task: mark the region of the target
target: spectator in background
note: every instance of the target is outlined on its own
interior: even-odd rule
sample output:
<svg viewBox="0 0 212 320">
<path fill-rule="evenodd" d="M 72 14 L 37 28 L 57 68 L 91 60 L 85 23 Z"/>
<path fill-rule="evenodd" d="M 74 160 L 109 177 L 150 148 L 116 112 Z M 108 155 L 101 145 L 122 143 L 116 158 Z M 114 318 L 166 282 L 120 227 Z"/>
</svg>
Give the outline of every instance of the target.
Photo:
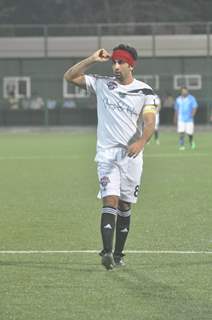
<svg viewBox="0 0 212 320">
<path fill-rule="evenodd" d="M 54 99 L 48 99 L 47 102 L 47 109 L 52 110 L 57 108 L 57 101 Z"/>
<path fill-rule="evenodd" d="M 15 92 L 11 92 L 9 96 L 8 97 L 9 109 L 12 110 L 17 110 L 19 107 L 19 101 L 17 97 L 15 96 Z"/>
<path fill-rule="evenodd" d="M 32 96 L 32 98 L 30 102 L 30 109 L 35 110 L 39 110 L 43 108 L 45 104 L 44 105 L 44 101 L 42 97 L 41 97 L 36 93 L 35 92 Z"/>
<path fill-rule="evenodd" d="M 76 108 L 76 102 L 73 100 L 69 99 L 65 99 L 64 102 L 63 107 L 67 109 L 67 108 L 70 109 Z"/>
<path fill-rule="evenodd" d="M 166 108 L 173 108 L 174 104 L 174 102 L 175 102 L 173 97 L 170 93 L 166 93 L 168 94 L 163 98 L 163 107 Z"/>
<path fill-rule="evenodd" d="M 26 97 L 22 97 L 24 98 L 20 99 L 20 108 L 24 110 L 26 110 L 30 108 L 30 102 L 31 102 L 30 98 Z"/>
<path fill-rule="evenodd" d="M 198 105 L 196 100 L 195 97 L 190 94 L 187 88 L 188 87 L 182 87 L 181 90 L 180 96 L 177 97 L 175 103 L 175 108 L 174 123 L 177 124 L 177 130 L 179 134 L 179 149 L 181 150 L 185 150 L 185 143 L 184 138 L 186 133 L 187 134 L 189 138 L 189 143 L 192 149 L 195 149 L 196 146 L 193 138 L 194 132 L 194 117 L 196 113 Z"/>
<path fill-rule="evenodd" d="M 9 109 L 11 110 L 15 110 L 19 108 L 18 99 L 16 95 L 16 86 L 14 80 L 9 80 L 6 85 L 6 95 Z"/>
</svg>

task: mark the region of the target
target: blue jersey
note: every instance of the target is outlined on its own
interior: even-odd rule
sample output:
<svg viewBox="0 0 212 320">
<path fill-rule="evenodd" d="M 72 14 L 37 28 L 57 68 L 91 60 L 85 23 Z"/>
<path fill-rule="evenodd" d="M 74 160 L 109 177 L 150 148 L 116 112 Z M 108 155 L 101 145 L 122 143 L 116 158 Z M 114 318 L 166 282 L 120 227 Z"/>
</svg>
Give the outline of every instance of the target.
<svg viewBox="0 0 212 320">
<path fill-rule="evenodd" d="M 177 97 L 175 104 L 175 109 L 178 113 L 178 121 L 183 122 L 193 122 L 193 118 L 192 113 L 193 109 L 197 108 L 198 106 L 195 97 L 189 94 L 185 97 L 181 96 Z"/>
</svg>

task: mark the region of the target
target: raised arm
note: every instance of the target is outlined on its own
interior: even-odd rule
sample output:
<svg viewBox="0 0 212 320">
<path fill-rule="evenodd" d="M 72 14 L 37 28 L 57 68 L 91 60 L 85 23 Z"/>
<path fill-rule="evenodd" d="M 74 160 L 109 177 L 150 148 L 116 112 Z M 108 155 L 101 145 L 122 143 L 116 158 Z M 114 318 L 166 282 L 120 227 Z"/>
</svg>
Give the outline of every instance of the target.
<svg viewBox="0 0 212 320">
<path fill-rule="evenodd" d="M 104 49 L 99 49 L 90 56 L 87 58 L 74 65 L 67 70 L 64 75 L 64 78 L 68 81 L 82 88 L 86 88 L 85 78 L 85 74 L 84 73 L 87 69 L 95 63 L 98 62 L 105 62 L 109 60 L 110 58 L 110 54 Z"/>
</svg>

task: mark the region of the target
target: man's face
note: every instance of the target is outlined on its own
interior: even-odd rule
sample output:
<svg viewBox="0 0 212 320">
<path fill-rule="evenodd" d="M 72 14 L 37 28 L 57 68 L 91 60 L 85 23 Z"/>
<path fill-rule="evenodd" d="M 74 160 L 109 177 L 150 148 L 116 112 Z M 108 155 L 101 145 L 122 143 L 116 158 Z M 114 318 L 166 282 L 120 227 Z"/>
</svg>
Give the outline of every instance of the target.
<svg viewBox="0 0 212 320">
<path fill-rule="evenodd" d="M 188 89 L 186 88 L 182 88 L 181 90 L 181 94 L 184 98 L 185 97 L 188 95 Z"/>
<path fill-rule="evenodd" d="M 116 79 L 122 81 L 126 79 L 131 75 L 132 71 L 133 68 L 126 62 L 123 60 L 113 60 L 112 62 L 112 66 L 113 74 L 115 75 Z"/>
</svg>

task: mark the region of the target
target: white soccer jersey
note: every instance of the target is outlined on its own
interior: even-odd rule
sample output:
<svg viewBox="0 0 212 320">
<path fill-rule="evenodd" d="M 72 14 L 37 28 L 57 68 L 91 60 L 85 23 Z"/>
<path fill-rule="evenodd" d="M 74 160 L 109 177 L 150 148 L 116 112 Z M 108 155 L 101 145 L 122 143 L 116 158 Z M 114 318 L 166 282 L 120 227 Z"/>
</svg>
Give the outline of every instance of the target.
<svg viewBox="0 0 212 320">
<path fill-rule="evenodd" d="M 94 75 L 85 75 L 87 90 L 91 93 L 95 93 L 97 98 L 97 112 L 98 116 L 97 139 L 97 148 L 109 148 L 117 146 L 127 146 L 132 139 L 141 134 L 142 127 L 140 124 L 141 120 L 139 117 L 142 111 L 143 112 L 151 110 L 154 112 L 155 108 L 155 96 L 151 87 L 144 83 L 135 79 L 130 85 L 122 85 L 116 81 L 115 77 L 110 77 Z"/>
</svg>

